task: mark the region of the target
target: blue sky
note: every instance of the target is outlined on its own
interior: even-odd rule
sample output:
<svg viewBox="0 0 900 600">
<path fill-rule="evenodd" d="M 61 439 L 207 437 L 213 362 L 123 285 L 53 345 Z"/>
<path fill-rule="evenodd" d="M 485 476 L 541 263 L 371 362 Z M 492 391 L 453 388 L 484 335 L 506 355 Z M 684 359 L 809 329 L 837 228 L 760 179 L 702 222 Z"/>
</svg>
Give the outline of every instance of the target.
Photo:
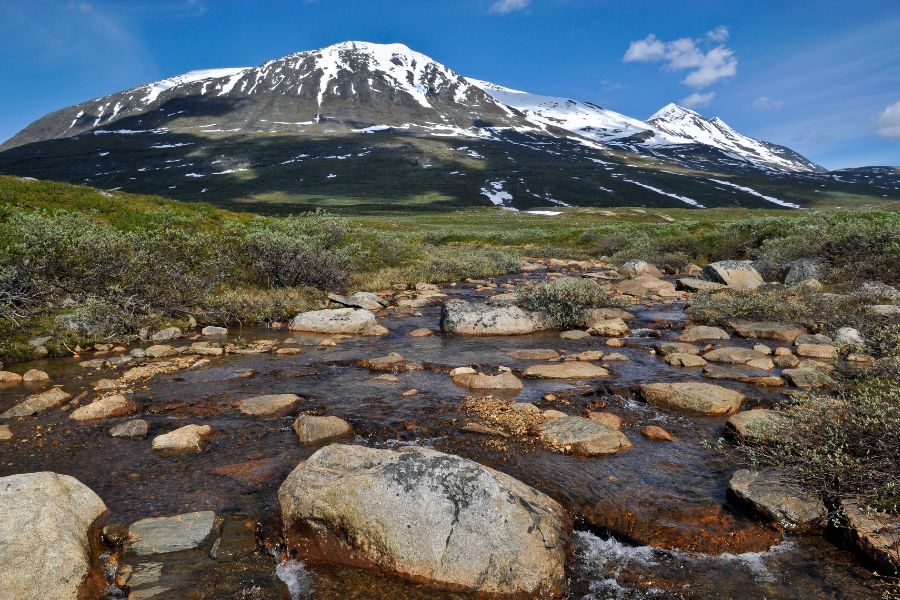
<svg viewBox="0 0 900 600">
<path fill-rule="evenodd" d="M 900 165 L 900 2 L 896 0 L 757 0 L 753 2 L 650 0 L 105 0 L 0 0 L 0 139 L 6 139 L 33 120 L 56 108 L 194 69 L 253 65 L 294 52 L 348 40 L 404 43 L 467 75 L 538 93 L 588 100 L 643 119 L 668 102 L 688 102 L 706 116 L 719 116 L 742 133 L 789 146 L 829 168 L 879 164 Z"/>
</svg>

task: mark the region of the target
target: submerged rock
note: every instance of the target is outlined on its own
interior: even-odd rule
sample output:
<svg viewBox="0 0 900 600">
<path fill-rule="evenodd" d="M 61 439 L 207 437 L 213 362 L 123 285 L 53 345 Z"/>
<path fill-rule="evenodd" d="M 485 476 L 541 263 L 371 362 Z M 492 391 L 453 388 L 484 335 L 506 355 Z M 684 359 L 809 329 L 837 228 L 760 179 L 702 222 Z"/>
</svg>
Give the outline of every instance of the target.
<svg viewBox="0 0 900 600">
<path fill-rule="evenodd" d="M 208 511 L 202 511 L 168 517 L 150 518 L 137 521 L 129 527 L 129 535 L 131 542 L 129 550 L 139 556 L 183 551 L 200 547 L 212 537 L 216 527 L 216 516 L 214 512 Z"/>
<path fill-rule="evenodd" d="M 103 594 L 105 583 L 99 571 L 98 521 L 107 511 L 105 504 L 91 489 L 72 477 L 49 472 L 39 472 L 0 477 L 0 596 L 5 600 L 72 600 L 78 598 L 100 598 Z"/>
<path fill-rule="evenodd" d="M 484 336 L 493 335 L 518 335 L 531 333 L 549 328 L 550 326 L 543 313 L 526 311 L 514 305 L 503 303 L 473 303 L 461 300 L 448 300 L 443 303 L 440 324 L 441 330 L 447 333 Z"/>
<path fill-rule="evenodd" d="M 517 360 L 530 361 L 552 360 L 559 358 L 559 354 L 557 351 L 550 349 L 519 349 L 510 351 L 505 354 Z"/>
<path fill-rule="evenodd" d="M 524 597 L 557 597 L 565 588 L 565 550 L 570 523 L 562 508 L 552 499 L 509 476 L 469 460 L 425 448 L 407 447 L 398 451 L 334 444 L 318 451 L 291 473 L 277 492 L 288 542 L 304 558 L 382 569 L 407 579 L 488 595 L 514 595 Z"/>
<path fill-rule="evenodd" d="M 272 394 L 253 397 L 242 400 L 238 405 L 238 409 L 244 414 L 253 416 L 268 417 L 282 416 L 287 413 L 303 400 L 301 397 L 295 394 Z"/>
<path fill-rule="evenodd" d="M 827 511 L 823 503 L 816 497 L 795 484 L 791 484 L 777 473 L 772 471 L 760 471 L 743 469 L 734 473 L 728 485 L 728 491 L 736 498 L 753 506 L 755 510 L 787 530 L 796 531 L 806 531 L 820 527 L 824 524 Z"/>
<path fill-rule="evenodd" d="M 599 420 L 572 416 L 567 416 L 546 420 L 541 430 L 541 437 L 544 443 L 555 449 L 583 456 L 594 456 L 612 454 L 629 449 L 633 446 L 628 439 L 618 428 L 610 427 Z"/>
<path fill-rule="evenodd" d="M 42 393 L 31 395 L 24 401 L 9 409 L 0 415 L 0 419 L 4 419 L 34 415 L 52 408 L 59 406 L 73 397 L 58 386 Z"/>
<path fill-rule="evenodd" d="M 300 313 L 289 323 L 288 330 L 327 334 L 345 334 L 371 336 L 379 336 L 388 333 L 387 329 L 377 323 L 375 315 L 370 310 L 346 308 L 342 309 L 330 309 Z"/>
<path fill-rule="evenodd" d="M 351 435 L 353 431 L 352 426 L 344 420 L 335 416 L 323 416 L 301 415 L 294 421 L 293 429 L 302 446 L 313 446 Z"/>
<path fill-rule="evenodd" d="M 695 382 L 677 382 L 675 383 L 656 383 L 640 385 L 640 392 L 643 398 L 651 405 L 669 408 L 674 408 L 698 414 L 710 416 L 725 416 L 738 411 L 744 399 L 744 394 L 717 385 Z"/>
<path fill-rule="evenodd" d="M 402 372 L 419 371 L 423 369 L 423 364 L 406 359 L 400 353 L 392 352 L 385 356 L 357 361 L 357 366 L 368 369 L 374 372 L 384 372 L 395 373 Z"/>
<path fill-rule="evenodd" d="M 132 439 L 137 438 L 143 439 L 149 434 L 149 424 L 146 420 L 140 419 L 133 419 L 115 425 L 108 430 L 111 437 Z"/>
</svg>

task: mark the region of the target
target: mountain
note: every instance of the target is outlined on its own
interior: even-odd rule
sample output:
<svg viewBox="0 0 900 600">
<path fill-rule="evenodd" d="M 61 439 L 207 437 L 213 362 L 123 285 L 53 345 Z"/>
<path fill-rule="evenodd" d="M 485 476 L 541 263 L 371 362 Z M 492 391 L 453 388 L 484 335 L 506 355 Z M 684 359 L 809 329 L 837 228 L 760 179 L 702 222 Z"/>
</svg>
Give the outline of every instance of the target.
<svg viewBox="0 0 900 600">
<path fill-rule="evenodd" d="M 300 52 L 253 67 L 196 71 L 67 107 L 37 120 L 0 146 L 0 173 L 84 183 L 98 187 L 212 202 L 236 208 L 274 213 L 318 206 L 347 211 L 432 210 L 493 203 L 513 210 L 567 206 L 725 206 L 787 208 L 835 203 L 852 194 L 855 202 L 875 202 L 900 195 L 900 178 L 894 170 L 832 174 L 788 149 L 739 134 L 719 119 L 708 120 L 692 110 L 669 104 L 645 122 L 587 102 L 531 94 L 463 76 L 436 61 L 401 44 L 348 42 L 317 50 Z"/>
</svg>

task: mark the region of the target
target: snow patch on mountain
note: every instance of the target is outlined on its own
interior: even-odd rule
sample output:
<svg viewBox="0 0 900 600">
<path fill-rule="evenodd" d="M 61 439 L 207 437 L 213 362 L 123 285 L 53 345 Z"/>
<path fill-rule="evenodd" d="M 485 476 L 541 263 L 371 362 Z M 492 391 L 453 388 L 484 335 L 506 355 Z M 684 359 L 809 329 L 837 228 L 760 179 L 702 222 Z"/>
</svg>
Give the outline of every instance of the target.
<svg viewBox="0 0 900 600">
<path fill-rule="evenodd" d="M 245 72 L 249 70 L 249 67 L 242 67 L 238 68 L 228 68 L 208 69 L 191 71 L 181 75 L 155 82 L 137 89 L 143 90 L 146 95 L 142 98 L 142 102 L 146 105 L 153 102 L 164 92 L 172 88 L 182 85 L 213 79 L 228 77 L 232 78 L 236 77 L 238 78 Z"/>
<path fill-rule="evenodd" d="M 767 201 L 784 207 L 797 209 L 801 208 L 799 205 L 781 200 L 780 199 L 762 194 L 751 188 L 743 186 L 719 179 L 710 178 L 709 180 L 719 184 L 727 186 L 761 198 Z"/>
</svg>

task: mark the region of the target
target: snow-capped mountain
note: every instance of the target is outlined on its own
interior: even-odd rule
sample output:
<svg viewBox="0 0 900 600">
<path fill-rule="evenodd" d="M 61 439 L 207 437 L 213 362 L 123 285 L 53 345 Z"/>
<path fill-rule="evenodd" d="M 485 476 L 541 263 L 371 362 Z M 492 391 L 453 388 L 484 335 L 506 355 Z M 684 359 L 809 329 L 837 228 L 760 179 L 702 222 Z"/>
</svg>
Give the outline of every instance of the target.
<svg viewBox="0 0 900 600">
<path fill-rule="evenodd" d="M 670 103 L 651 116 L 646 122 L 667 144 L 700 144 L 717 148 L 749 161 L 758 163 L 772 168 L 789 171 L 823 171 L 824 169 L 795 152 L 785 147 L 762 141 L 740 134 L 719 118 L 707 119 L 695 111 Z"/>
<path fill-rule="evenodd" d="M 296 132 L 304 130 L 344 130 L 371 127 L 410 127 L 442 133 L 465 132 L 480 125 L 513 126 L 522 124 L 508 109 L 447 67 L 401 44 L 376 44 L 364 42 L 345 42 L 317 50 L 299 52 L 250 68 L 213 69 L 192 72 L 68 107 L 42 118 L 0 146 L 4 149 L 39 140 L 72 136 L 98 129 L 180 130 L 202 128 L 239 132 Z M 125 128 L 121 122 L 134 117 L 140 118 Z"/>
<path fill-rule="evenodd" d="M 589 102 L 582 102 L 571 99 L 538 95 L 509 88 L 489 82 L 468 78 L 469 82 L 485 91 L 496 100 L 523 113 L 529 121 L 547 127 L 556 127 L 571 131 L 600 142 L 626 138 L 649 130 L 646 123 Z"/>
<path fill-rule="evenodd" d="M 562 98 L 537 95 L 470 78 L 470 82 L 479 87 L 497 100 L 523 113 L 529 120 L 543 125 L 560 127 L 599 142 L 616 145 L 624 143 L 638 151 L 646 151 L 656 155 L 666 151 L 661 147 L 697 144 L 718 149 L 739 160 L 766 168 L 789 171 L 820 171 L 825 170 L 790 149 L 739 134 L 718 117 L 708 120 L 695 111 L 670 103 L 643 122 L 591 103 Z"/>
<path fill-rule="evenodd" d="M 493 203 L 508 209 L 556 210 L 568 206 L 794 207 L 827 202 L 846 193 L 875 199 L 900 197 L 900 174 L 892 170 L 831 174 L 788 149 L 740 135 L 719 119 L 708 120 L 695 112 L 670 104 L 645 122 L 587 102 L 537 95 L 466 77 L 403 44 L 347 42 L 316 50 L 299 52 L 253 67 L 194 71 L 64 108 L 37 120 L 0 147 L 0 173 L 83 183 L 98 187 L 208 201 L 253 210 L 288 210 L 319 205 L 381 209 L 386 205 L 447 208 Z"/>
</svg>

